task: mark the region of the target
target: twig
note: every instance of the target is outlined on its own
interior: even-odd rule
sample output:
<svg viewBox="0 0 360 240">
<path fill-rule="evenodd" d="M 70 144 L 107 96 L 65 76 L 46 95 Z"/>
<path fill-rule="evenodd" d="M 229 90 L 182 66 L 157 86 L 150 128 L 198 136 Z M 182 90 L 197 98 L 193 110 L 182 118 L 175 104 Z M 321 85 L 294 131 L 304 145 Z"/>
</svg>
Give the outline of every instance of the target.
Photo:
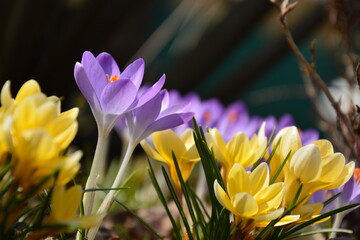
<svg viewBox="0 0 360 240">
<path fill-rule="evenodd" d="M 283 28 L 286 39 L 291 49 L 305 69 L 307 73 L 323 91 L 331 103 L 337 114 L 339 118 L 344 123 L 351 138 L 349 140 L 346 134 L 342 130 L 341 132 L 347 144 L 351 150 L 355 157 L 357 157 L 356 151 L 354 148 L 354 144 L 356 137 L 352 127 L 350 119 L 341 111 L 339 104 L 333 97 L 326 85 L 314 68 L 308 62 L 302 54 L 298 48 L 293 38 L 291 33 L 286 19 L 286 15 L 296 7 L 297 2 L 291 3 L 293 4 L 288 4 L 288 0 L 286 0 L 281 3 L 275 2 L 273 1 L 278 7 L 281 13 L 280 17 L 280 21 Z"/>
</svg>

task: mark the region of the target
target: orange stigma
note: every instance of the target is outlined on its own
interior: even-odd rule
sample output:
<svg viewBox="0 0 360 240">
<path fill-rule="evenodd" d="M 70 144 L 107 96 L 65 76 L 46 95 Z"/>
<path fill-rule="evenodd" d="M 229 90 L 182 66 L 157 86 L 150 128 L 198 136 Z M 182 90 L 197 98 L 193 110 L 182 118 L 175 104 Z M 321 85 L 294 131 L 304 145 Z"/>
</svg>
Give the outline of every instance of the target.
<svg viewBox="0 0 360 240">
<path fill-rule="evenodd" d="M 205 122 L 208 123 L 211 119 L 211 113 L 207 111 L 207 112 L 204 113 Z"/>
<path fill-rule="evenodd" d="M 106 76 L 109 84 L 110 83 L 116 81 L 120 79 L 120 77 L 116 75 L 114 75 L 110 78 L 109 74 L 106 74 Z"/>
<path fill-rule="evenodd" d="M 233 110 L 231 112 L 230 110 L 229 117 L 229 121 L 230 123 L 234 123 L 238 118 L 239 116 L 238 112 L 237 112 Z"/>
<path fill-rule="evenodd" d="M 355 167 L 353 176 L 356 181 L 356 184 L 359 184 L 360 182 L 360 168 L 356 168 Z"/>
</svg>

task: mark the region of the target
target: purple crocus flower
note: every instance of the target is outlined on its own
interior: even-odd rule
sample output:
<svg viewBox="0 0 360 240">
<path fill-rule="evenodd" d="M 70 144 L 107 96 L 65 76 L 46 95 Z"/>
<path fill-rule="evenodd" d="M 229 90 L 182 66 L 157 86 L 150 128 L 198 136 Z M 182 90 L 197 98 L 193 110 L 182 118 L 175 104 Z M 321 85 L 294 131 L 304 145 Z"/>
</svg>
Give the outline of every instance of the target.
<svg viewBox="0 0 360 240">
<path fill-rule="evenodd" d="M 215 127 L 218 128 L 222 135 L 226 141 L 230 140 L 236 133 L 240 131 L 250 136 L 257 132 L 261 125 L 262 121 L 259 117 L 250 117 L 246 106 L 242 101 L 237 101 L 226 108 L 222 115 L 218 120 Z"/>
<path fill-rule="evenodd" d="M 121 73 L 117 64 L 110 54 L 106 53 L 102 53 L 95 57 L 91 52 L 87 51 L 83 53 L 81 63 L 77 62 L 75 65 L 74 74 L 76 82 L 80 90 L 88 102 L 90 106 L 98 126 L 99 132 L 102 134 L 107 135 L 121 116 L 125 113 L 142 105 L 158 93 L 164 84 L 165 78 L 162 78 L 150 88 L 149 88 L 140 95 L 137 94 L 143 78 L 144 70 L 144 63 L 143 59 L 137 59 Z"/>
<path fill-rule="evenodd" d="M 188 106 L 183 104 L 171 105 L 168 104 L 168 94 L 166 90 L 162 90 L 157 94 L 150 100 L 141 106 L 125 114 L 126 119 L 126 123 L 129 132 L 130 140 L 134 144 L 136 144 L 147 137 L 154 132 L 168 129 L 176 127 L 189 121 L 195 114 L 191 112 L 185 112 L 184 110 Z"/>
</svg>

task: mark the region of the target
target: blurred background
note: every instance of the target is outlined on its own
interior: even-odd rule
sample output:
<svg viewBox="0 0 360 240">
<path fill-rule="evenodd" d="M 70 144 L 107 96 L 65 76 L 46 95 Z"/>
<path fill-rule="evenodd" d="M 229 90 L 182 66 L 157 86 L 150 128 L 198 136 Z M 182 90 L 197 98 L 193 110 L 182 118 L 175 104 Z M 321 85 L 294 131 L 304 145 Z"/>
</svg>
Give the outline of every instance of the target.
<svg viewBox="0 0 360 240">
<path fill-rule="evenodd" d="M 77 105 L 89 109 L 82 99 L 73 77 L 73 69 L 76 61 L 80 61 L 83 51 L 90 50 L 96 55 L 102 52 L 109 52 L 115 58 L 122 69 L 130 62 L 139 57 L 144 58 L 146 63 L 144 82 L 154 83 L 164 72 L 167 76 L 165 88 L 178 90 L 183 94 L 195 91 L 204 99 L 216 97 L 222 101 L 225 106 L 236 100 L 242 100 L 248 105 L 251 114 L 265 116 L 271 114 L 277 117 L 290 112 L 300 128 L 316 127 L 316 117 L 304 89 L 302 75 L 295 57 L 288 47 L 278 20 L 278 10 L 267 0 L 142 0 L 134 1 L 86 0 L 0 0 L 0 76 L 1 86 L 9 78 L 12 82 L 13 93 L 28 79 L 35 79 L 39 81 L 45 93 L 64 97 L 64 110 Z M 302 0 L 288 18 L 294 36 L 303 53 L 310 58 L 310 47 L 312 40 L 316 39 L 317 70 L 326 82 L 347 74 L 342 54 L 345 49 L 359 49 L 360 40 L 358 32 L 359 0 Z M 93 126 L 93 120 L 88 123 Z"/>
</svg>

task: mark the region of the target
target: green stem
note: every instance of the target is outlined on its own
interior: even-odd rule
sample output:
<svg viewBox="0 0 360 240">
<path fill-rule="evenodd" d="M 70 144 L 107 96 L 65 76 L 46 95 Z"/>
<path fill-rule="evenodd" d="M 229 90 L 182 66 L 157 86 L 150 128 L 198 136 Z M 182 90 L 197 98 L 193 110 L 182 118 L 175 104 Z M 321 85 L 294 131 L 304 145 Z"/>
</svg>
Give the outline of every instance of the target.
<svg viewBox="0 0 360 240">
<path fill-rule="evenodd" d="M 127 148 L 123 161 L 120 167 L 115 179 L 111 188 L 115 189 L 120 187 L 120 184 L 128 164 L 134 150 L 137 144 L 134 144 L 134 142 L 130 141 Z M 97 212 L 97 214 L 103 214 L 108 212 L 115 198 L 115 196 L 117 192 L 117 190 L 110 190 L 108 194 L 106 195 Z M 87 237 L 88 240 L 94 240 L 99 228 L 101 224 L 100 222 L 97 226 L 89 230 Z"/>
</svg>

